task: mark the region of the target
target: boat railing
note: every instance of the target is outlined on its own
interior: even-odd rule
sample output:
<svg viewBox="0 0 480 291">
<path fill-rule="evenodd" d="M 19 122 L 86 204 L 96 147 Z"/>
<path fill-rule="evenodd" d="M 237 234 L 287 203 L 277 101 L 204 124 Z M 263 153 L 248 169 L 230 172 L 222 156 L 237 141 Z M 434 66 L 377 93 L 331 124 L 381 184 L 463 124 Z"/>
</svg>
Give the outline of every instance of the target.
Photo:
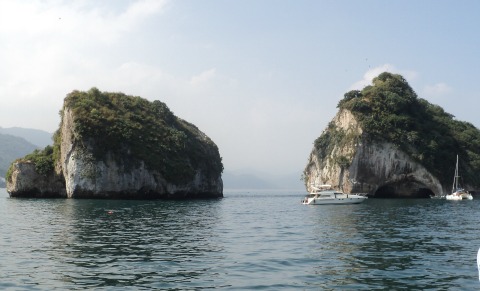
<svg viewBox="0 0 480 291">
<path fill-rule="evenodd" d="M 317 186 L 313 185 L 310 187 L 313 189 L 319 191 L 331 190 L 332 188 L 332 186 L 328 184 L 325 184 Z"/>
<path fill-rule="evenodd" d="M 361 196 L 366 196 L 364 197 L 368 196 L 368 193 L 351 193 L 349 194 Z"/>
</svg>

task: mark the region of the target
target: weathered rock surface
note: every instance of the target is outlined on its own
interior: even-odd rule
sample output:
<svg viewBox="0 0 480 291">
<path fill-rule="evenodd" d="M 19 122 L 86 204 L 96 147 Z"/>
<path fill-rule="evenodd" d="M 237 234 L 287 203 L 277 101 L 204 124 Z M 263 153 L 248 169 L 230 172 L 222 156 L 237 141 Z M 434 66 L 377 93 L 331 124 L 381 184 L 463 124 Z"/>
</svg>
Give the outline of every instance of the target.
<svg viewBox="0 0 480 291">
<path fill-rule="evenodd" d="M 117 198 L 140 199 L 177 198 L 214 198 L 223 196 L 223 185 L 221 177 L 221 159 L 216 145 L 203 133 L 194 126 L 177 129 L 185 132 L 190 139 L 188 144 L 194 144 L 203 151 L 199 161 L 190 161 L 196 156 L 180 157 L 188 166 L 193 168 L 187 178 L 173 179 L 165 177 L 165 172 L 148 165 L 148 161 L 142 160 L 132 156 L 128 143 L 115 146 L 123 151 L 103 150 L 103 154 L 100 158 L 96 155 L 100 141 L 90 137 L 80 136 L 76 128 L 82 116 L 77 116 L 72 108 L 64 106 L 62 113 L 62 122 L 59 130 L 60 140 L 60 154 L 55 163 L 55 171 L 47 176 L 38 174 L 35 169 L 35 165 L 29 161 L 17 161 L 13 166 L 12 175 L 7 183 L 9 192 L 11 197 L 57 197 L 80 198 Z M 155 147 L 156 143 L 145 143 L 145 150 L 148 151 L 148 147 Z M 216 166 L 212 171 L 212 162 Z"/>
<path fill-rule="evenodd" d="M 62 177 L 53 173 L 49 176 L 45 176 L 38 173 L 37 172 L 33 163 L 29 161 L 25 161 L 23 162 L 16 162 L 12 165 L 14 168 L 12 174 L 12 179 L 13 183 L 7 183 L 7 191 L 12 194 L 13 197 L 26 197 L 45 198 L 54 197 L 52 198 L 66 197 L 65 182 Z"/>
<path fill-rule="evenodd" d="M 441 184 L 439 180 L 420 164 L 416 162 L 406 154 L 390 143 L 386 142 L 370 142 L 364 137 L 362 129 L 352 113 L 348 110 L 342 109 L 336 115 L 329 126 L 321 135 L 332 134 L 332 132 L 341 132 L 343 137 L 330 144 L 331 152 L 323 154 L 318 147 L 314 146 L 304 173 L 304 177 L 307 190 L 311 191 L 313 185 L 328 184 L 349 193 L 367 193 L 371 196 L 380 197 L 397 197 L 410 198 L 427 197 L 431 195 L 441 195 L 448 192 L 446 186 Z"/>
</svg>

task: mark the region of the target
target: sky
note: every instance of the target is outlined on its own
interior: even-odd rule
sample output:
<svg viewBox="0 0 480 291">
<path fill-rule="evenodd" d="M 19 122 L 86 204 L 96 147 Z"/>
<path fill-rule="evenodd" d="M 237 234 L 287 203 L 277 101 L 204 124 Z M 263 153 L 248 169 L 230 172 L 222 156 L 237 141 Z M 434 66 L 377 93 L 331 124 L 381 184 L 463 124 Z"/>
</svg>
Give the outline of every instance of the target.
<svg viewBox="0 0 480 291">
<path fill-rule="evenodd" d="M 337 112 L 336 106 L 346 92 L 371 84 L 372 78 L 385 71 L 401 74 L 420 97 L 441 106 L 458 119 L 480 126 L 479 108 L 480 46 L 480 1 L 412 0 L 349 0 L 248 0 L 236 1 L 214 0 L 131 0 L 100 1 L 94 0 L 0 0 L 0 127 L 23 127 L 55 132 L 60 122 L 59 113 L 66 95 L 73 90 L 87 90 L 94 86 L 103 91 L 114 91 L 165 102 L 175 115 L 196 125 L 216 143 L 222 156 L 225 170 L 234 173 L 254 173 L 278 176 L 294 174 L 300 176 L 305 167 L 314 142 Z"/>
</svg>

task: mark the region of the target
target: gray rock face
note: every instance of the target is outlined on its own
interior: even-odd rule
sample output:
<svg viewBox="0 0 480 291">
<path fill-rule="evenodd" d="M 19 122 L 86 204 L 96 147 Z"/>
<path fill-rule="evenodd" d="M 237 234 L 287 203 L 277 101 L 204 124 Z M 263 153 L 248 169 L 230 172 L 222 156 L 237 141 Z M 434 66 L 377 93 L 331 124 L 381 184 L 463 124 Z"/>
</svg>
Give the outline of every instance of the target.
<svg viewBox="0 0 480 291">
<path fill-rule="evenodd" d="M 65 179 L 67 197 L 135 198 L 176 198 L 199 197 L 222 197 L 223 186 L 221 175 L 211 180 L 204 175 L 202 169 L 197 169 L 193 180 L 181 185 L 168 182 L 159 172 L 149 170 L 142 161 L 137 165 L 132 167 L 127 155 L 118 157 L 108 151 L 103 161 L 96 161 L 91 151 L 94 146 L 88 143 L 80 144 L 73 141 L 71 137 L 75 134 L 72 130 L 73 118 L 70 110 L 64 110 L 64 121 L 62 129 L 62 144 L 61 151 L 62 173 Z"/>
<path fill-rule="evenodd" d="M 83 198 L 87 197 L 96 198 L 180 198 L 221 197 L 223 186 L 221 178 L 212 181 L 203 175 L 201 169 L 198 169 L 193 180 L 181 185 L 170 183 L 158 172 L 148 170 L 142 161 L 137 167 L 127 169 L 125 166 L 128 162 L 116 158 L 109 152 L 105 160 L 96 162 L 91 158 L 91 154 L 80 149 L 81 150 L 72 149 L 67 156 L 63 170 L 65 178 L 66 191 L 68 198 Z"/>
<path fill-rule="evenodd" d="M 330 126 L 321 135 L 337 133 L 337 139 L 332 139 L 327 149 L 314 146 L 304 173 L 305 183 L 308 191 L 312 191 L 312 185 L 329 184 L 348 193 L 367 193 L 372 196 L 381 197 L 399 197 L 408 198 L 427 197 L 431 195 L 441 195 L 449 191 L 442 186 L 439 180 L 421 165 L 390 143 L 376 143 L 368 142 L 364 136 L 362 129 L 351 112 L 347 110 L 340 110 L 334 118 Z"/>
<path fill-rule="evenodd" d="M 7 182 L 7 190 L 12 197 L 24 197 L 47 198 L 53 198 L 66 197 L 65 184 L 63 177 L 53 174 L 48 176 L 44 176 L 37 173 L 34 164 L 28 161 L 23 162 L 17 162 L 13 163 L 12 182 Z"/>
<path fill-rule="evenodd" d="M 177 182 L 168 181 L 159 171 L 149 169 L 144 161 L 132 161 L 127 148 L 124 154 L 117 154 L 107 150 L 105 155 L 100 159 L 94 157 L 94 153 L 96 144 L 95 140 L 79 138 L 75 129 L 75 116 L 72 110 L 64 107 L 60 132 L 61 138 L 60 157 L 55 166 L 55 173 L 47 177 L 38 174 L 35 170 L 35 165 L 29 161 L 16 162 L 7 189 L 11 197 L 56 197 L 79 198 L 117 198 L 140 199 L 177 198 L 212 198 L 223 197 L 223 184 L 220 173 L 213 173 L 207 168 L 208 160 L 194 168 L 193 178 L 187 181 Z M 216 146 L 204 134 L 194 127 L 195 133 L 198 140 L 209 153 L 209 158 L 221 160 Z"/>
</svg>

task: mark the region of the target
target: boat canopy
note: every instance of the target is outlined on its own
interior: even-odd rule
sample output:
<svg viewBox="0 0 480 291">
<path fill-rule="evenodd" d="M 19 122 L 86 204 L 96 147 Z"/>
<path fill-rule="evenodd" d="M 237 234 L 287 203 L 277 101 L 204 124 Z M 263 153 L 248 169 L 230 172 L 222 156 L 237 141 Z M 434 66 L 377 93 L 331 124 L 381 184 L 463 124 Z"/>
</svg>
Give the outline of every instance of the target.
<svg viewBox="0 0 480 291">
<path fill-rule="evenodd" d="M 312 186 L 313 189 L 318 190 L 327 190 L 332 188 L 332 186 L 328 184 L 324 184 L 322 185 L 316 186 Z"/>
</svg>

